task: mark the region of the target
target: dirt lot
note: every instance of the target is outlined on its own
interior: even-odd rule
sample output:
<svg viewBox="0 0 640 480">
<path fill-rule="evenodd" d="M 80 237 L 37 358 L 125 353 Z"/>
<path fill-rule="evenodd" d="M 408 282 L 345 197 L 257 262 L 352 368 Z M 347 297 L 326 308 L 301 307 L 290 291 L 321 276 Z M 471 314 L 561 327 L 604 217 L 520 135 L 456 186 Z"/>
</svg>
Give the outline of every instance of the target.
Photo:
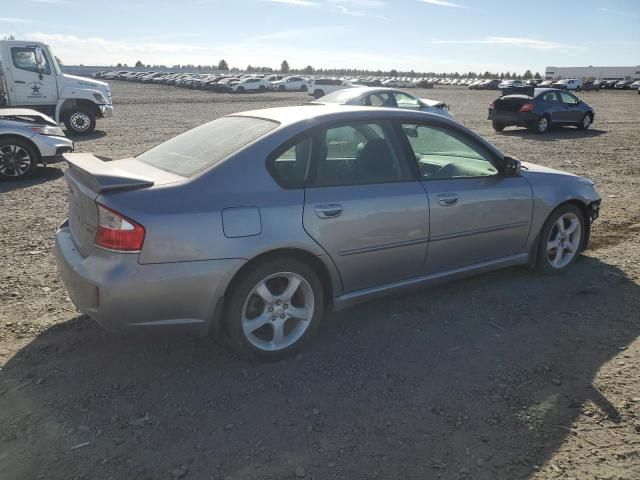
<svg viewBox="0 0 640 480">
<path fill-rule="evenodd" d="M 582 98 L 597 108 L 595 126 L 585 133 L 566 128 L 540 137 L 515 128 L 497 135 L 486 119 L 487 105 L 496 93 L 439 88 L 417 93 L 450 103 L 457 118 L 514 157 L 583 174 L 595 181 L 603 197 L 602 216 L 594 226 L 592 247 L 566 276 L 546 277 L 521 268 L 498 272 L 437 288 L 372 303 L 327 317 L 316 341 L 299 357 L 273 364 L 251 364 L 205 338 L 112 336 L 75 311 L 56 275 L 52 238 L 67 209 L 62 165 L 47 169 L 28 182 L 0 184 L 0 461 L 0 479 L 350 479 L 640 479 L 640 153 L 640 97 L 634 92 L 583 93 Z M 78 149 L 113 158 L 127 157 L 196 125 L 231 112 L 308 101 L 303 94 L 225 95 L 113 82 L 116 117 L 100 122 L 96 134 L 78 140 Z"/>
</svg>

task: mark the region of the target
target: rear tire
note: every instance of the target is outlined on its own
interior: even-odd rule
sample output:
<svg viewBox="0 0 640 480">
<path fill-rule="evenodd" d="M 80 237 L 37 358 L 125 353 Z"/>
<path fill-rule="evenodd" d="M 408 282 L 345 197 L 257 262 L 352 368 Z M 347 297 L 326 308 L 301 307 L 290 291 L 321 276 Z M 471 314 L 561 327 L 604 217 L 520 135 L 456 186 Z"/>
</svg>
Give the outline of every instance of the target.
<svg viewBox="0 0 640 480">
<path fill-rule="evenodd" d="M 4 181 L 9 180 L 23 180 L 32 176 L 36 169 L 39 158 L 38 152 L 27 142 L 18 138 L 9 138 L 5 139 L 0 139 L 0 180 Z"/>
<path fill-rule="evenodd" d="M 238 92 L 236 93 L 244 93 L 245 89 L 243 88 L 245 87 L 239 86 L 236 91 Z"/>
<path fill-rule="evenodd" d="M 587 130 L 590 126 L 593 120 L 593 117 L 591 113 L 586 113 L 583 118 L 581 122 L 577 125 L 578 130 Z"/>
<path fill-rule="evenodd" d="M 544 114 L 539 118 L 537 122 L 530 127 L 530 130 L 536 133 L 540 134 L 544 134 L 549 130 L 550 124 L 550 120 L 548 115 Z"/>
<path fill-rule="evenodd" d="M 309 88 L 305 85 L 301 85 L 299 89 L 302 92 L 306 92 L 308 89 Z"/>
<path fill-rule="evenodd" d="M 323 316 L 324 292 L 322 284 L 314 269 L 302 261 L 289 257 L 277 257 L 256 264 L 238 278 L 231 286 L 223 321 L 227 339 L 235 351 L 249 358 L 270 361 L 279 360 L 298 351 L 313 337 Z"/>
<path fill-rule="evenodd" d="M 264 85 L 260 85 L 259 87 L 259 91 L 262 92 L 263 92 L 267 89 L 266 88 Z"/>
<path fill-rule="evenodd" d="M 492 125 L 493 129 L 497 132 L 501 132 L 504 130 L 505 126 L 504 124 L 493 122 Z"/>
<path fill-rule="evenodd" d="M 576 260 L 582 248 L 586 230 L 584 213 L 576 205 L 570 204 L 565 204 L 553 211 L 546 221 L 541 231 L 540 236 L 536 266 L 540 272 L 551 274 L 557 274 L 565 272 Z"/>
<path fill-rule="evenodd" d="M 313 95 L 315 99 L 318 99 L 324 96 L 324 92 L 322 90 L 318 89 L 316 90 L 315 90 Z"/>
<path fill-rule="evenodd" d="M 94 131 L 96 124 L 96 117 L 94 112 L 84 107 L 75 107 L 66 113 L 64 117 L 64 121 L 66 128 L 70 133 L 80 135 L 90 133 Z"/>
<path fill-rule="evenodd" d="M 286 87 L 284 85 L 280 85 L 278 88 L 279 91 L 285 91 Z"/>
</svg>

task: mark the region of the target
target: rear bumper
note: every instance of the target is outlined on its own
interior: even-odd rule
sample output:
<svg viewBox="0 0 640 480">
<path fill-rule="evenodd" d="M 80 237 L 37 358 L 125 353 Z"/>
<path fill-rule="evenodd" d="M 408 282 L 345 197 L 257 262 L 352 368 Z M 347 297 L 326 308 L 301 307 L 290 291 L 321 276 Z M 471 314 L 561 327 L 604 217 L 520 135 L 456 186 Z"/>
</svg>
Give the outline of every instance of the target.
<svg viewBox="0 0 640 480">
<path fill-rule="evenodd" d="M 67 221 L 56 232 L 55 251 L 59 272 L 71 299 L 80 312 L 86 314 L 109 331 L 119 331 L 171 329 L 202 334 L 209 333 L 216 310 L 229 282 L 245 261 L 236 259 L 142 265 L 138 263 L 138 254 L 117 254 L 107 253 L 103 256 L 91 255 L 84 257 L 74 245 Z"/>
<path fill-rule="evenodd" d="M 532 112 L 514 112 L 496 111 L 490 108 L 488 116 L 488 120 L 505 125 L 527 126 L 536 123 L 538 120 L 538 115 Z"/>
</svg>

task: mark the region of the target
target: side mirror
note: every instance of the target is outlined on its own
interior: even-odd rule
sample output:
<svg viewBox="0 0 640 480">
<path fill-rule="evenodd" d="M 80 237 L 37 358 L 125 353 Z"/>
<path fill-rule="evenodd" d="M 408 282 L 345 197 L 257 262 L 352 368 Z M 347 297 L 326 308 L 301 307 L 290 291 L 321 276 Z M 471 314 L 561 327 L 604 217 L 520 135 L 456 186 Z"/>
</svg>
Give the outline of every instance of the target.
<svg viewBox="0 0 640 480">
<path fill-rule="evenodd" d="M 37 46 L 35 49 L 35 56 L 36 64 L 39 66 L 43 66 L 45 62 L 43 52 L 41 47 Z"/>
<path fill-rule="evenodd" d="M 505 176 L 509 177 L 520 176 L 522 166 L 520 161 L 516 159 L 509 157 L 504 157 L 503 162 L 503 172 Z"/>
</svg>

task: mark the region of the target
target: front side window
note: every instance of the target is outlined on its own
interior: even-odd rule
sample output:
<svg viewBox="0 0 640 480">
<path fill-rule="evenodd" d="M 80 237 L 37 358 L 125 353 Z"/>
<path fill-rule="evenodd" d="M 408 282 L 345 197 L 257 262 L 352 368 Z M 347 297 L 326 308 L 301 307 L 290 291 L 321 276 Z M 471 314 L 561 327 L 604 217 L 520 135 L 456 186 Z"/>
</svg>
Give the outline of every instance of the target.
<svg viewBox="0 0 640 480">
<path fill-rule="evenodd" d="M 185 177 L 190 177 L 217 163 L 232 153 L 279 126 L 277 122 L 264 119 L 236 116 L 223 117 L 190 130 L 159 145 L 137 156 L 137 160 L 159 169 Z"/>
<path fill-rule="evenodd" d="M 320 146 L 318 154 L 314 185 L 319 186 L 331 186 L 365 184 L 403 181 L 411 179 L 411 174 L 407 166 L 398 156 L 392 143 L 390 130 L 385 124 L 373 123 L 354 123 L 327 129 L 319 137 Z"/>
<path fill-rule="evenodd" d="M 563 103 L 569 105 L 575 105 L 578 103 L 578 99 L 572 95 L 565 92 L 560 92 L 560 96 L 562 100 Z"/>
<path fill-rule="evenodd" d="M 43 58 L 44 64 L 39 66 L 36 60 L 35 47 L 12 47 L 11 50 L 12 59 L 13 63 L 16 68 L 37 73 L 50 74 L 50 68 L 45 55 L 43 53 Z"/>
<path fill-rule="evenodd" d="M 403 124 L 402 128 L 413 151 L 421 177 L 426 180 L 441 179 L 472 178 L 498 175 L 498 170 L 485 154 L 462 138 L 447 130 L 433 126 L 414 124 Z"/>
</svg>

